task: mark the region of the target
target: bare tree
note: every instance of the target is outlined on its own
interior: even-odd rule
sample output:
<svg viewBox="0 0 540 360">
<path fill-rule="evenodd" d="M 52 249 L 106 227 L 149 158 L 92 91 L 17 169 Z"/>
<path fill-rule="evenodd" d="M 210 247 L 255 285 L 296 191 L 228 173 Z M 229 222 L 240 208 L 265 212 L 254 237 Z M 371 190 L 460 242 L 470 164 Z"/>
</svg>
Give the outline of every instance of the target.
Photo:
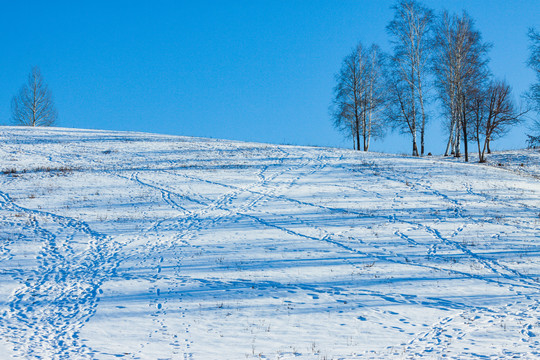
<svg viewBox="0 0 540 360">
<path fill-rule="evenodd" d="M 528 34 L 530 41 L 530 55 L 527 63 L 530 68 L 534 70 L 536 77 L 536 83 L 531 85 L 529 96 L 535 103 L 537 110 L 540 111 L 540 33 L 531 28 Z"/>
<path fill-rule="evenodd" d="M 486 153 L 491 153 L 490 146 L 491 142 L 507 133 L 510 127 L 520 122 L 526 111 L 521 112 L 517 110 L 511 95 L 511 87 L 503 81 L 492 81 L 484 92 L 479 91 L 474 95 L 473 120 L 471 123 L 473 132 L 473 137 L 477 142 L 479 157 L 479 162 L 486 162 Z"/>
<path fill-rule="evenodd" d="M 531 28 L 528 34 L 530 41 L 530 55 L 527 63 L 530 68 L 534 70 L 536 77 L 536 83 L 532 84 L 527 97 L 531 100 L 532 106 L 539 114 L 540 112 L 540 34 L 536 30 Z M 528 146 L 531 148 L 540 147 L 540 119 L 537 119 L 531 126 L 532 133 L 528 134 Z"/>
<path fill-rule="evenodd" d="M 465 160 L 468 161 L 468 138 L 467 133 L 469 116 L 473 113 L 477 117 L 472 120 L 478 122 L 479 109 L 475 112 L 474 106 L 478 105 L 483 88 L 489 77 L 489 71 L 487 67 L 488 60 L 487 53 L 492 45 L 482 42 L 480 33 L 474 29 L 474 22 L 465 12 L 459 17 L 455 15 L 450 15 L 445 10 L 437 22 L 433 39 L 434 56 L 433 63 L 433 68 L 435 76 L 435 83 L 446 114 L 448 119 L 449 138 L 444 156 L 449 156 L 449 150 L 455 157 L 460 157 L 460 146 L 462 135 L 465 153 Z"/>
<path fill-rule="evenodd" d="M 331 111 L 334 121 L 334 125 L 353 139 L 353 147 L 358 150 L 369 151 L 371 137 L 378 137 L 383 135 L 381 123 L 380 110 L 384 102 L 384 95 L 382 81 L 382 56 L 378 46 L 372 45 L 367 51 L 360 42 L 343 61 L 340 72 L 336 76 L 337 84 L 334 90 L 334 99 L 332 104 Z"/>
<path fill-rule="evenodd" d="M 38 67 L 34 67 L 28 77 L 27 83 L 20 89 L 19 94 L 13 97 L 11 105 L 13 123 L 26 126 L 52 126 L 57 120 L 57 112 L 55 108 L 51 93 L 43 81 L 40 71 Z"/>
<path fill-rule="evenodd" d="M 480 163 L 485 161 L 482 156 L 482 150 L 481 143 L 483 134 L 485 134 L 486 130 L 487 121 L 486 121 L 488 114 L 487 107 L 486 105 L 488 97 L 488 89 L 484 88 L 477 88 L 471 93 L 470 102 L 471 116 L 468 124 L 470 127 L 471 140 L 476 140 Z"/>
<path fill-rule="evenodd" d="M 528 139 L 527 140 L 527 144 L 529 148 L 540 148 L 540 120 L 536 119 L 531 127 L 532 132 L 533 131 L 531 134 L 527 134 Z"/>
<path fill-rule="evenodd" d="M 388 70 L 386 77 L 388 96 L 388 106 L 385 111 L 387 120 L 392 123 L 394 127 L 399 129 L 404 133 L 412 134 L 412 144 L 413 148 L 412 152 L 413 156 L 418 156 L 417 140 L 417 118 L 418 116 L 417 109 L 414 105 L 414 94 L 411 93 L 407 84 L 401 81 L 399 72 L 395 68 L 391 67 Z"/>
<path fill-rule="evenodd" d="M 360 139 L 359 130 L 361 107 L 360 99 L 361 97 L 362 81 L 364 69 L 360 60 L 363 49 L 360 43 L 343 61 L 340 71 L 336 76 L 337 84 L 334 89 L 334 98 L 332 106 L 332 113 L 335 127 L 343 131 L 353 139 L 353 145 L 354 149 L 359 149 Z"/>
<path fill-rule="evenodd" d="M 394 93 L 393 97 L 399 99 L 398 103 L 394 103 L 393 114 L 402 113 L 396 119 L 400 128 L 410 133 L 412 137 L 413 155 L 418 157 L 417 132 L 420 131 L 420 140 L 421 146 L 420 155 L 424 154 L 425 129 L 427 116 L 425 108 L 426 97 L 425 88 L 429 58 L 429 38 L 433 21 L 433 12 L 414 0 L 401 0 L 393 7 L 395 11 L 394 18 L 387 27 L 395 51 L 390 61 L 392 69 L 390 83 L 391 89 Z M 406 121 L 399 123 L 399 119 Z"/>
<path fill-rule="evenodd" d="M 364 90 L 363 103 L 363 119 L 362 123 L 364 126 L 363 132 L 364 146 L 364 151 L 368 151 L 371 138 L 378 138 L 384 136 L 383 117 L 382 111 L 387 100 L 384 79 L 383 69 L 384 65 L 384 56 L 378 45 L 372 44 L 367 52 L 366 65 L 367 70 L 365 74 L 366 86 Z"/>
</svg>

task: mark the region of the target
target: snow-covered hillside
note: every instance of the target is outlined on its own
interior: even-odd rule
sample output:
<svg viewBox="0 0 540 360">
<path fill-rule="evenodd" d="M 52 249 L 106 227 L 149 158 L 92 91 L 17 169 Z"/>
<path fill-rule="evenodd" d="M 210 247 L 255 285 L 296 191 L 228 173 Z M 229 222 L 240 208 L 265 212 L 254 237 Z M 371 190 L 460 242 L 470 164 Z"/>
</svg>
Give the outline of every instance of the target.
<svg viewBox="0 0 540 360">
<path fill-rule="evenodd" d="M 500 358 L 531 358 L 540 357 L 540 153 L 531 151 L 508 152 L 492 156 L 492 165 L 465 164 L 439 158 L 414 158 L 322 148 L 282 146 L 134 133 L 4 127 L 0 129 L 0 359 L 265 359 Z"/>
</svg>

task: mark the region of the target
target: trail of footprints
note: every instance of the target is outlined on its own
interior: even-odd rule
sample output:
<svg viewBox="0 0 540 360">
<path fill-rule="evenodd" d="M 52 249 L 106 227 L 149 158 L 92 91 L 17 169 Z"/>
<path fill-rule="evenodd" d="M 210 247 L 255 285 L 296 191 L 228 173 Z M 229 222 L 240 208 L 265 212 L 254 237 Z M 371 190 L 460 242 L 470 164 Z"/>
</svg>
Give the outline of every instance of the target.
<svg viewBox="0 0 540 360">
<path fill-rule="evenodd" d="M 116 265 L 114 243 L 111 239 L 94 232 L 83 222 L 65 217 L 35 210 L 26 209 L 13 203 L 5 193 L 0 193 L 0 210 L 14 216 L 26 219 L 21 231 L 30 232 L 27 236 L 33 239 L 40 239 L 42 243 L 39 251 L 37 269 L 29 271 L 24 271 L 14 278 L 22 283 L 12 295 L 1 317 L 9 322 L 9 328 L 3 327 L 3 335 L 10 339 L 15 351 L 27 357 L 47 356 L 52 359 L 62 359 L 72 357 L 92 359 L 93 350 L 80 341 L 78 334 L 83 325 L 94 314 L 97 304 L 99 287 L 108 277 L 112 276 Z M 75 237 L 86 240 L 75 249 L 71 244 Z"/>
<path fill-rule="evenodd" d="M 151 232 L 158 233 L 161 226 L 170 221 L 171 225 L 177 224 L 178 233 L 176 237 L 176 242 L 165 245 L 155 241 L 157 237 L 152 236 L 146 246 L 151 250 L 146 253 L 155 255 L 173 251 L 179 255 L 175 269 L 174 277 L 164 278 L 161 271 L 161 266 L 164 256 L 160 256 L 155 275 L 153 277 L 153 285 L 148 289 L 153 296 L 150 305 L 156 310 L 150 315 L 154 318 L 155 330 L 149 336 L 149 342 L 155 336 L 168 339 L 173 354 L 182 353 L 184 359 L 192 359 L 193 355 L 190 349 L 192 342 L 189 338 L 190 324 L 183 323 L 183 334 L 179 334 L 177 329 L 171 329 L 167 322 L 167 312 L 170 306 L 178 305 L 169 305 L 169 301 L 161 296 L 163 287 L 168 283 L 167 292 L 177 288 L 169 283 L 175 283 L 182 278 L 181 270 L 182 252 L 177 246 L 191 246 L 189 239 L 195 236 L 198 230 L 205 227 L 205 223 L 215 223 L 220 218 L 207 218 L 208 213 L 215 209 L 221 209 L 231 214 L 235 212 L 224 205 L 230 204 L 239 194 L 253 188 L 262 186 L 286 172 L 288 169 L 281 170 L 268 177 L 264 174 L 270 167 L 264 166 L 257 174 L 257 181 L 244 188 L 235 188 L 214 200 L 202 198 L 204 202 L 185 194 L 181 195 L 162 186 L 143 180 L 136 174 L 132 175 L 129 179 L 136 182 L 141 186 L 151 188 L 161 192 L 162 199 L 173 208 L 181 212 L 176 218 L 162 219 L 155 223 L 148 229 L 147 234 Z M 191 211 L 180 205 L 173 199 L 177 197 L 201 206 L 195 211 Z M 243 206 L 249 208 L 253 207 L 262 197 L 260 196 L 254 199 L 248 198 Z M 185 313 L 180 306 L 181 317 L 185 318 Z M 148 261 L 152 264 L 153 260 L 149 258 L 141 260 L 144 262 Z M 140 355 L 144 349 L 144 343 L 138 354 Z"/>
<path fill-rule="evenodd" d="M 0 245 L 0 262 L 9 261 L 11 244 L 31 236 L 43 239 L 38 270 L 12 276 L 24 284 L 15 292 L 1 317 L 17 325 L 1 333 L 11 338 L 17 351 L 27 357 L 48 354 L 51 359 L 76 358 L 91 358 L 96 353 L 78 339 L 80 329 L 96 310 L 100 285 L 113 275 L 119 261 L 116 257 L 118 249 L 111 239 L 92 231 L 84 222 L 43 212 L 22 208 L 13 203 L 7 195 L 0 192 L 0 220 L 16 229 L 22 227 L 33 236 L 21 231 L 17 238 L 11 237 Z M 349 213 L 353 211 L 310 203 L 282 195 L 276 195 L 277 191 L 291 190 L 304 178 L 324 169 L 326 162 L 320 157 L 294 164 L 268 175 L 272 166 L 261 167 L 253 183 L 240 187 L 168 170 L 170 175 L 220 186 L 228 191 L 216 199 L 211 199 L 195 194 L 180 194 L 135 173 L 125 179 L 156 191 L 164 202 L 177 211 L 178 215 L 169 219 L 161 219 L 150 226 L 144 235 L 148 235 L 147 253 L 155 256 L 141 259 L 140 265 L 155 265 L 155 271 L 149 291 L 155 328 L 148 336 L 150 341 L 155 337 L 168 340 L 173 354 L 182 354 L 184 359 L 192 359 L 190 332 L 190 325 L 184 322 L 181 334 L 168 323 L 168 311 L 180 311 L 181 318 L 186 316 L 178 302 L 170 302 L 165 294 L 177 289 L 176 282 L 181 280 L 182 249 L 192 246 L 191 240 L 211 222 L 220 221 L 225 214 L 246 217 L 262 225 L 313 241 L 321 241 L 349 252 L 358 252 L 342 235 L 329 232 L 305 219 L 291 215 L 278 215 L 303 225 L 305 230 L 301 233 L 277 224 L 275 215 L 258 206 L 257 211 L 263 217 L 253 215 L 252 211 L 263 201 L 286 201 L 297 206 L 304 206 L 335 213 Z M 479 308 L 465 308 L 453 316 L 445 317 L 424 333 L 416 335 L 406 346 L 407 352 L 420 356 L 436 351 L 442 352 L 454 341 L 461 341 L 468 335 L 461 322 L 466 318 L 493 324 L 504 313 L 522 323 L 521 341 L 528 344 L 532 354 L 538 355 L 537 322 L 532 321 L 528 313 L 537 314 L 539 301 L 530 298 L 531 304 L 525 309 L 509 304 L 507 308 L 492 312 Z M 414 246 L 426 246 L 426 256 L 437 256 L 437 244 L 453 247 L 500 277 L 499 284 L 506 287 L 515 286 L 539 287 L 536 280 L 498 262 L 478 255 L 453 239 L 461 233 L 459 228 L 449 236 L 443 236 L 435 227 L 393 216 L 376 219 L 399 225 L 400 229 L 395 231 L 396 237 Z M 387 181 L 400 183 L 404 187 L 406 182 L 455 208 L 455 217 L 471 223 L 478 220 L 466 215 L 462 204 L 425 183 L 402 177 L 398 179 L 379 169 Z M 402 256 L 385 247 L 370 242 L 374 252 L 363 254 L 383 260 L 405 263 Z M 374 292 L 370 295 L 410 304 L 432 301 L 435 307 L 441 299 L 410 298 L 402 294 L 387 294 Z M 424 231 L 432 236 L 435 242 L 427 246 L 408 236 L 402 226 Z M 162 270 L 163 256 L 170 251 L 179 254 L 172 274 L 164 274 Z M 176 229 L 177 235 L 173 243 L 160 243 L 158 233 L 164 227 Z M 276 185 L 271 182 L 286 173 L 298 173 L 287 183 Z M 86 238 L 86 246 L 74 248 L 70 245 L 75 237 Z M 242 192 L 251 194 L 241 204 L 233 203 Z M 28 223 L 14 220 L 12 215 L 16 212 L 23 214 Z M 325 289 L 298 287 L 305 292 L 322 293 Z M 49 303 L 55 306 L 37 314 L 35 310 Z M 394 201 L 397 205 L 402 197 L 397 190 Z M 210 218 L 216 210 L 222 211 L 222 216 Z M 289 154 L 285 152 L 278 165 L 282 165 Z M 352 238 L 359 244 L 367 245 L 359 238 Z M 348 262 L 352 267 L 359 267 L 358 263 Z M 145 353 L 143 343 L 138 355 Z M 373 197 L 384 198 L 381 194 L 374 193 Z M 189 201 L 190 207 L 185 206 L 181 201 Z M 468 194 L 475 194 L 469 185 Z M 265 219 L 273 216 L 273 222 Z"/>
</svg>

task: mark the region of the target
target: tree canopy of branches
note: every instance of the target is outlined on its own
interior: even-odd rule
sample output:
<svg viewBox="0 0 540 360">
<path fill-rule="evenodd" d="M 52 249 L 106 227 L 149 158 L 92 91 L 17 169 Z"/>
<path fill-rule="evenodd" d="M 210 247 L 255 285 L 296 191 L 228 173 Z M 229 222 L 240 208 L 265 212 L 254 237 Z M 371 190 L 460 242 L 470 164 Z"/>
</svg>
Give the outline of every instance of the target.
<svg viewBox="0 0 540 360">
<path fill-rule="evenodd" d="M 472 131 L 472 138 L 476 140 L 478 148 L 479 162 L 486 162 L 486 152 L 490 153 L 489 145 L 491 141 L 504 135 L 512 125 L 514 125 L 520 121 L 524 113 L 518 112 L 511 96 L 511 87 L 503 81 L 492 81 L 489 85 L 483 92 L 477 91 L 473 97 L 473 101 L 471 121 L 469 125 Z"/>
<path fill-rule="evenodd" d="M 371 138 L 382 136 L 383 132 L 380 116 L 380 110 L 384 102 L 382 78 L 382 56 L 378 45 L 373 45 L 368 49 L 364 48 L 360 42 L 347 57 L 343 60 L 341 70 L 336 76 L 337 84 L 334 89 L 334 98 L 331 110 L 335 126 L 353 139 L 354 149 L 368 151 Z"/>
<path fill-rule="evenodd" d="M 539 33 L 533 29 L 530 29 L 528 34 L 530 41 L 530 55 L 527 63 L 530 68 L 534 70 L 536 77 L 536 83 L 531 85 L 530 91 L 529 95 L 534 102 L 538 111 L 540 111 L 540 33 Z"/>
<path fill-rule="evenodd" d="M 55 108 L 51 93 L 44 82 L 38 67 L 34 67 L 28 77 L 27 83 L 22 87 L 17 95 L 13 97 L 11 105 L 13 123 L 25 126 L 52 126 L 57 120 L 57 112 Z"/>
<path fill-rule="evenodd" d="M 445 10 L 439 18 L 435 27 L 433 42 L 434 55 L 433 68 L 435 76 L 435 84 L 448 121 L 449 138 L 446 147 L 445 156 L 449 156 L 449 150 L 455 157 L 460 157 L 460 142 L 462 133 L 465 150 L 465 160 L 468 161 L 468 138 L 467 133 L 469 116 L 474 110 L 470 107 L 479 106 L 480 97 L 486 95 L 483 89 L 489 77 L 487 52 L 492 45 L 482 42 L 480 33 L 474 29 L 474 22 L 465 12 L 460 16 L 450 15 Z"/>
<path fill-rule="evenodd" d="M 540 34 L 534 29 L 530 29 L 528 34 L 530 41 L 530 55 L 527 64 L 535 73 L 537 82 L 531 85 L 528 96 L 537 112 L 540 113 Z M 540 121 L 538 118 L 533 124 L 531 129 L 533 133 L 527 135 L 528 137 L 527 143 L 530 148 L 540 147 Z"/>
<path fill-rule="evenodd" d="M 426 122 L 427 117 L 425 106 L 426 99 L 425 90 L 429 59 L 429 41 L 433 20 L 433 12 L 414 0 L 401 0 L 393 7 L 395 11 L 393 19 L 386 28 L 391 37 L 394 52 L 390 60 L 389 83 L 388 88 L 393 108 L 389 110 L 390 118 L 397 126 L 412 135 L 412 156 L 418 156 L 417 133 L 420 132 L 420 138 L 421 146 L 420 155 L 424 154 L 425 147 L 424 143 Z"/>
<path fill-rule="evenodd" d="M 527 144 L 529 148 L 540 148 L 540 120 L 536 119 L 538 120 L 535 120 L 532 126 L 533 133 L 529 134 L 527 134 L 528 139 L 527 140 Z"/>
</svg>

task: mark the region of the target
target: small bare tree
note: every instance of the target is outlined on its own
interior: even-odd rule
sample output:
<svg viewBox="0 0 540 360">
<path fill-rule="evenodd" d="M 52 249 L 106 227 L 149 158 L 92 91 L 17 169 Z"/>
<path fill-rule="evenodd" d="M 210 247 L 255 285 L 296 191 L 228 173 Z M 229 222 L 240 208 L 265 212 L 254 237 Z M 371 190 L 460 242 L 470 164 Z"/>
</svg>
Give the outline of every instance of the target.
<svg viewBox="0 0 540 360">
<path fill-rule="evenodd" d="M 13 97 L 11 105 L 13 123 L 25 126 L 52 126 L 57 120 L 57 112 L 54 105 L 52 95 L 47 86 L 44 82 L 38 67 L 34 67 L 28 77 L 27 83 L 20 89 L 19 94 Z"/>
</svg>

